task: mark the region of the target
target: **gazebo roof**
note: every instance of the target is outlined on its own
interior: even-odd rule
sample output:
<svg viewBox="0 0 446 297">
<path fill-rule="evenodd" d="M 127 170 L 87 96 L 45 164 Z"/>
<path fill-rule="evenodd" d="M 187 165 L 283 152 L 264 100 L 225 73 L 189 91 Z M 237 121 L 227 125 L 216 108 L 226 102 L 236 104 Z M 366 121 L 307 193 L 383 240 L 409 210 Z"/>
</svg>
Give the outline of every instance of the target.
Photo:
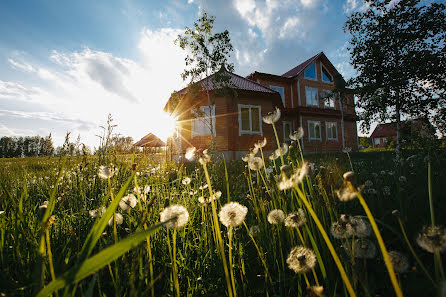
<svg viewBox="0 0 446 297">
<path fill-rule="evenodd" d="M 143 147 L 163 147 L 167 144 L 155 135 L 151 133 L 149 133 L 134 144 L 134 146 Z"/>
</svg>

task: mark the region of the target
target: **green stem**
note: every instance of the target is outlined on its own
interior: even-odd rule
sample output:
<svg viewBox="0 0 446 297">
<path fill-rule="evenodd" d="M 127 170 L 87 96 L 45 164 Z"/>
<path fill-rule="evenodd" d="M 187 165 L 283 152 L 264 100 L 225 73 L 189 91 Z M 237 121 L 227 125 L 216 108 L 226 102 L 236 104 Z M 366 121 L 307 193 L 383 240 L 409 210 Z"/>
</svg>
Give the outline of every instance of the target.
<svg viewBox="0 0 446 297">
<path fill-rule="evenodd" d="M 233 294 L 234 292 L 234 297 L 236 297 L 236 291 L 234 275 L 233 269 L 232 252 L 232 239 L 233 235 L 232 230 L 233 232 L 232 227 L 229 227 L 228 233 L 229 241 L 229 248 L 228 250 L 230 275 L 231 279 Z"/>
<path fill-rule="evenodd" d="M 275 135 L 276 140 L 279 152 L 282 164 L 283 165 L 285 164 L 284 161 L 281 148 L 277 132 L 275 126 L 275 125 L 276 124 L 272 123 L 273 130 Z"/>
<path fill-rule="evenodd" d="M 431 222 L 433 228 L 435 225 L 434 208 L 433 201 L 431 175 L 431 164 L 429 159 L 428 164 L 428 186 L 429 204 L 430 208 Z"/>
</svg>

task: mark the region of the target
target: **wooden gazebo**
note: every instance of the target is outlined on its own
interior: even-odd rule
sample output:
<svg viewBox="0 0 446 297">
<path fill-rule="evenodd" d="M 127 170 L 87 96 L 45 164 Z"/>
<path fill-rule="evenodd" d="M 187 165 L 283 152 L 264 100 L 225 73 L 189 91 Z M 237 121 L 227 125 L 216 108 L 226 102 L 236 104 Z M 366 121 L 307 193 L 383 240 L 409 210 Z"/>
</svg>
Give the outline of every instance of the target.
<svg viewBox="0 0 446 297">
<path fill-rule="evenodd" d="M 134 145 L 134 146 L 143 148 L 143 152 L 159 153 L 161 149 L 162 148 L 166 148 L 166 143 L 152 133 L 149 133 L 142 138 L 137 142 Z"/>
</svg>

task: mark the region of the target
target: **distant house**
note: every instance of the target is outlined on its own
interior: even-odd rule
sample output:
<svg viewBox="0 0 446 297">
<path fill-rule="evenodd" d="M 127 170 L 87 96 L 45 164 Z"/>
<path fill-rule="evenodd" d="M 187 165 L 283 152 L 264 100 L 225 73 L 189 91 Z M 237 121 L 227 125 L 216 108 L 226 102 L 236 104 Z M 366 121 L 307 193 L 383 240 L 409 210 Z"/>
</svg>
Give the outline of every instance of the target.
<svg viewBox="0 0 446 297">
<path fill-rule="evenodd" d="M 333 78 L 338 72 L 325 55 L 321 52 L 282 75 L 253 72 L 245 78 L 228 71 L 223 67 L 216 75 L 225 74 L 230 80 L 230 91 L 220 95 L 212 82 L 213 76 L 200 81 L 201 91 L 198 96 L 192 96 L 190 90 L 186 88 L 178 92 L 176 96 L 171 96 L 164 109 L 177 117 L 178 130 L 171 144 L 178 156 L 183 155 L 189 146 L 204 148 L 210 147 L 212 132 L 216 150 L 224 154 L 227 160 L 239 159 L 247 153 L 254 144 L 265 137 L 267 141 L 266 151 L 271 151 L 276 148 L 273 130 L 271 125 L 263 123 L 262 118 L 277 107 L 281 110 L 282 116 L 276 126 L 281 142 L 290 141 L 289 134 L 299 127 L 303 127 L 305 135 L 301 143 L 305 152 L 339 151 L 345 146 L 357 150 L 358 146 L 356 123 L 357 119 L 352 96 L 343 104 L 344 122 L 344 132 L 341 128 L 341 114 L 339 102 L 334 96 L 324 99 L 324 95 L 334 88 Z M 210 109 L 206 93 L 208 89 L 214 99 Z"/>
<path fill-rule="evenodd" d="M 378 124 L 373 131 L 370 137 L 374 148 L 382 147 L 386 147 L 391 141 L 396 141 L 396 122 L 389 123 Z M 422 136 L 434 136 L 434 132 L 432 126 L 428 121 L 420 119 L 413 120 L 401 121 L 401 133 L 404 139 L 415 135 Z"/>
</svg>

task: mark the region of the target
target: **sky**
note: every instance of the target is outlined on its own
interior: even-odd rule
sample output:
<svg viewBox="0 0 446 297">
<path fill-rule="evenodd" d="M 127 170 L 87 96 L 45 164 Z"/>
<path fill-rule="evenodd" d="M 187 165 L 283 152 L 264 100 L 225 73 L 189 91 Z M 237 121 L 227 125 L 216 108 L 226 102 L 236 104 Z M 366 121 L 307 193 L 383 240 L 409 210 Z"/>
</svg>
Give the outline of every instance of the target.
<svg viewBox="0 0 446 297">
<path fill-rule="evenodd" d="M 347 79 L 356 74 L 349 62 L 348 43 L 349 35 L 342 30 L 349 13 L 367 8 L 361 0 L 227 0 L 223 1 L 187 0 L 167 0 L 163 1 L 139 0 L 78 0 L 74 1 L 40 0 L 29 1 L 1 0 L 0 5 L 0 136 L 52 135 L 55 145 L 61 145 L 68 131 L 73 141 L 80 135 L 81 141 L 93 148 L 99 145 L 98 135 L 103 135 L 100 126 L 106 126 L 107 114 L 111 114 L 117 126 L 114 131 L 124 136 L 131 136 L 136 141 L 151 131 L 164 139 L 173 124 L 162 111 L 171 93 L 187 85 L 187 81 L 182 81 L 181 74 L 185 68 L 184 59 L 187 53 L 174 44 L 175 38 L 196 21 L 203 10 L 215 17 L 214 32 L 229 31 L 234 50 L 229 58 L 235 67 L 235 73 L 245 76 L 254 71 L 270 73 L 280 75 L 322 50 L 340 73 Z"/>
</svg>

